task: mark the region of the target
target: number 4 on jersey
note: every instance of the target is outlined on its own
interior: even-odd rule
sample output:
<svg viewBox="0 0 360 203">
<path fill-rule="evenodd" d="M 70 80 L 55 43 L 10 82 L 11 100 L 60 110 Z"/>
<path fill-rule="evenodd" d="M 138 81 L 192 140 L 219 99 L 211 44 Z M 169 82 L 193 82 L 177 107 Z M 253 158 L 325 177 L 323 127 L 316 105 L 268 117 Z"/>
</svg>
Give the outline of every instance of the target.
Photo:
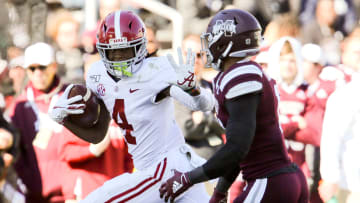
<svg viewBox="0 0 360 203">
<path fill-rule="evenodd" d="M 133 126 L 130 124 L 128 122 L 126 117 L 124 107 L 125 109 L 124 99 L 116 99 L 113 111 L 113 115 L 112 116 L 114 120 L 115 120 L 119 127 L 125 130 L 125 138 L 127 142 L 127 143 L 131 144 L 136 145 L 136 139 L 135 137 L 131 135 L 131 131 L 133 131 Z M 121 120 L 117 119 L 120 117 Z M 120 123 L 121 122 L 123 123 Z"/>
</svg>

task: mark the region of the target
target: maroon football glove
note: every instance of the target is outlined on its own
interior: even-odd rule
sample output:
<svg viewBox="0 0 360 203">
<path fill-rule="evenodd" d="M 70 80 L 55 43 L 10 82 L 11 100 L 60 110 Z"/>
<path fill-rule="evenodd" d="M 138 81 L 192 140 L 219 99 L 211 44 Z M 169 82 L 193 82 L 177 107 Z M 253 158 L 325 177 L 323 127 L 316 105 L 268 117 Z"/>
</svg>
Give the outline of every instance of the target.
<svg viewBox="0 0 360 203">
<path fill-rule="evenodd" d="M 169 178 L 166 182 L 162 184 L 159 190 L 160 194 L 160 197 L 165 199 L 165 201 L 166 203 L 170 197 L 170 202 L 173 202 L 175 198 L 184 192 L 189 188 L 192 186 L 188 177 L 188 173 L 182 173 L 176 170 L 173 170 L 174 174 L 171 178 Z"/>
<path fill-rule="evenodd" d="M 226 203 L 227 201 L 227 195 L 223 193 L 218 192 L 216 189 L 215 189 L 211 198 L 209 202 L 210 203 Z"/>
</svg>

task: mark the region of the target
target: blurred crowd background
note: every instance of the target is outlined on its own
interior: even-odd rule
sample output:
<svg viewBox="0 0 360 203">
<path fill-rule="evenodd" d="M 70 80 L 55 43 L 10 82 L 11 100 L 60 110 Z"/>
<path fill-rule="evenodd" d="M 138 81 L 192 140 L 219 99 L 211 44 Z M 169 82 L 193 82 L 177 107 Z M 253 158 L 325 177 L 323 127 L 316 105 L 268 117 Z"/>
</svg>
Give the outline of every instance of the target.
<svg viewBox="0 0 360 203">
<path fill-rule="evenodd" d="M 312 202 L 360 202 L 360 113 L 360 26 L 359 22 L 360 0 L 152 0 L 0 0 L 0 109 L 1 113 L 0 138 L 0 176 L 1 202 L 77 202 L 105 181 L 122 173 L 134 170 L 120 131 L 113 122 L 106 139 L 95 146 L 81 140 L 47 118 L 47 111 L 56 97 L 63 89 L 63 84 L 74 83 L 84 83 L 84 75 L 91 64 L 100 59 L 96 49 L 96 36 L 98 23 L 110 12 L 120 9 L 130 10 L 138 14 L 146 24 L 149 57 L 166 55 L 182 45 L 184 56 L 188 47 L 196 53 L 195 72 L 201 86 L 211 89 L 211 82 L 217 71 L 205 69 L 200 53 L 200 34 L 204 32 L 211 17 L 219 10 L 236 8 L 246 10 L 256 16 L 262 26 L 264 39 L 260 53 L 254 58 L 264 69 L 266 73 L 277 81 L 280 93 L 280 119 L 290 156 L 302 169 L 307 177 Z M 223 130 L 217 123 L 213 112 L 192 112 L 176 103 L 176 117 L 187 141 L 203 158 L 208 158 L 225 142 Z M 244 184 L 240 176 L 229 192 L 229 201 L 240 192 Z M 38 63 L 43 66 L 31 66 Z"/>
</svg>

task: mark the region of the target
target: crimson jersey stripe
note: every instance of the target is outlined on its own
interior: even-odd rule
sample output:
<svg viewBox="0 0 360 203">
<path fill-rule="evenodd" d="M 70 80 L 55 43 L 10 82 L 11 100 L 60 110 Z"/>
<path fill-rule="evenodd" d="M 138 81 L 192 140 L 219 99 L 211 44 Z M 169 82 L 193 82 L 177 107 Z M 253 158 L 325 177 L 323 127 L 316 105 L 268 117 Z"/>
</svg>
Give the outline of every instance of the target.
<svg viewBox="0 0 360 203">
<path fill-rule="evenodd" d="M 165 159 L 163 170 L 162 168 L 161 174 L 159 178 L 155 180 L 144 188 L 137 193 L 122 201 L 119 203 L 124 203 L 137 196 L 145 191 L 157 183 L 161 180 L 164 174 L 166 166 L 166 161 Z"/>
<path fill-rule="evenodd" d="M 164 174 L 166 168 L 167 162 L 167 158 L 165 158 L 164 161 L 163 167 L 161 171 L 160 176 L 158 179 L 155 179 L 157 176 L 160 169 L 161 163 L 159 163 L 154 174 L 154 176 L 146 179 L 141 182 L 134 187 L 127 190 L 109 199 L 106 203 L 109 203 L 123 197 L 128 194 L 134 191 L 142 186 L 148 182 L 151 181 L 149 184 L 138 192 L 125 199 L 120 201 L 120 203 L 128 201 L 134 198 L 148 189 L 155 184 L 161 180 Z"/>
</svg>

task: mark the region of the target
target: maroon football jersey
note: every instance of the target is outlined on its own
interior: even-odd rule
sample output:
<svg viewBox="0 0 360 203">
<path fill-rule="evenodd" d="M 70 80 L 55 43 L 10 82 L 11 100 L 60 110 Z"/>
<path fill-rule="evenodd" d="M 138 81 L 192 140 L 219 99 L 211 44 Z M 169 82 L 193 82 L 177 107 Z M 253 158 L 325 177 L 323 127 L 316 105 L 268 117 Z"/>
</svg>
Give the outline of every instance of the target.
<svg viewBox="0 0 360 203">
<path fill-rule="evenodd" d="M 254 138 L 249 151 L 244 160 L 239 164 L 243 174 L 243 178 L 247 180 L 262 177 L 277 169 L 284 167 L 290 163 L 284 143 L 283 135 L 280 129 L 278 118 L 278 100 L 279 96 L 275 87 L 275 81 L 266 76 L 259 65 L 252 61 L 242 63 L 238 62 L 231 67 L 225 72 L 220 72 L 213 81 L 213 87 L 215 96 L 217 101 L 216 108 L 217 117 L 225 129 L 229 115 L 225 107 L 225 100 L 254 92 L 261 92 L 261 98 L 257 109 L 256 122 L 256 130 Z M 238 134 L 238 136 L 247 136 Z"/>
</svg>

